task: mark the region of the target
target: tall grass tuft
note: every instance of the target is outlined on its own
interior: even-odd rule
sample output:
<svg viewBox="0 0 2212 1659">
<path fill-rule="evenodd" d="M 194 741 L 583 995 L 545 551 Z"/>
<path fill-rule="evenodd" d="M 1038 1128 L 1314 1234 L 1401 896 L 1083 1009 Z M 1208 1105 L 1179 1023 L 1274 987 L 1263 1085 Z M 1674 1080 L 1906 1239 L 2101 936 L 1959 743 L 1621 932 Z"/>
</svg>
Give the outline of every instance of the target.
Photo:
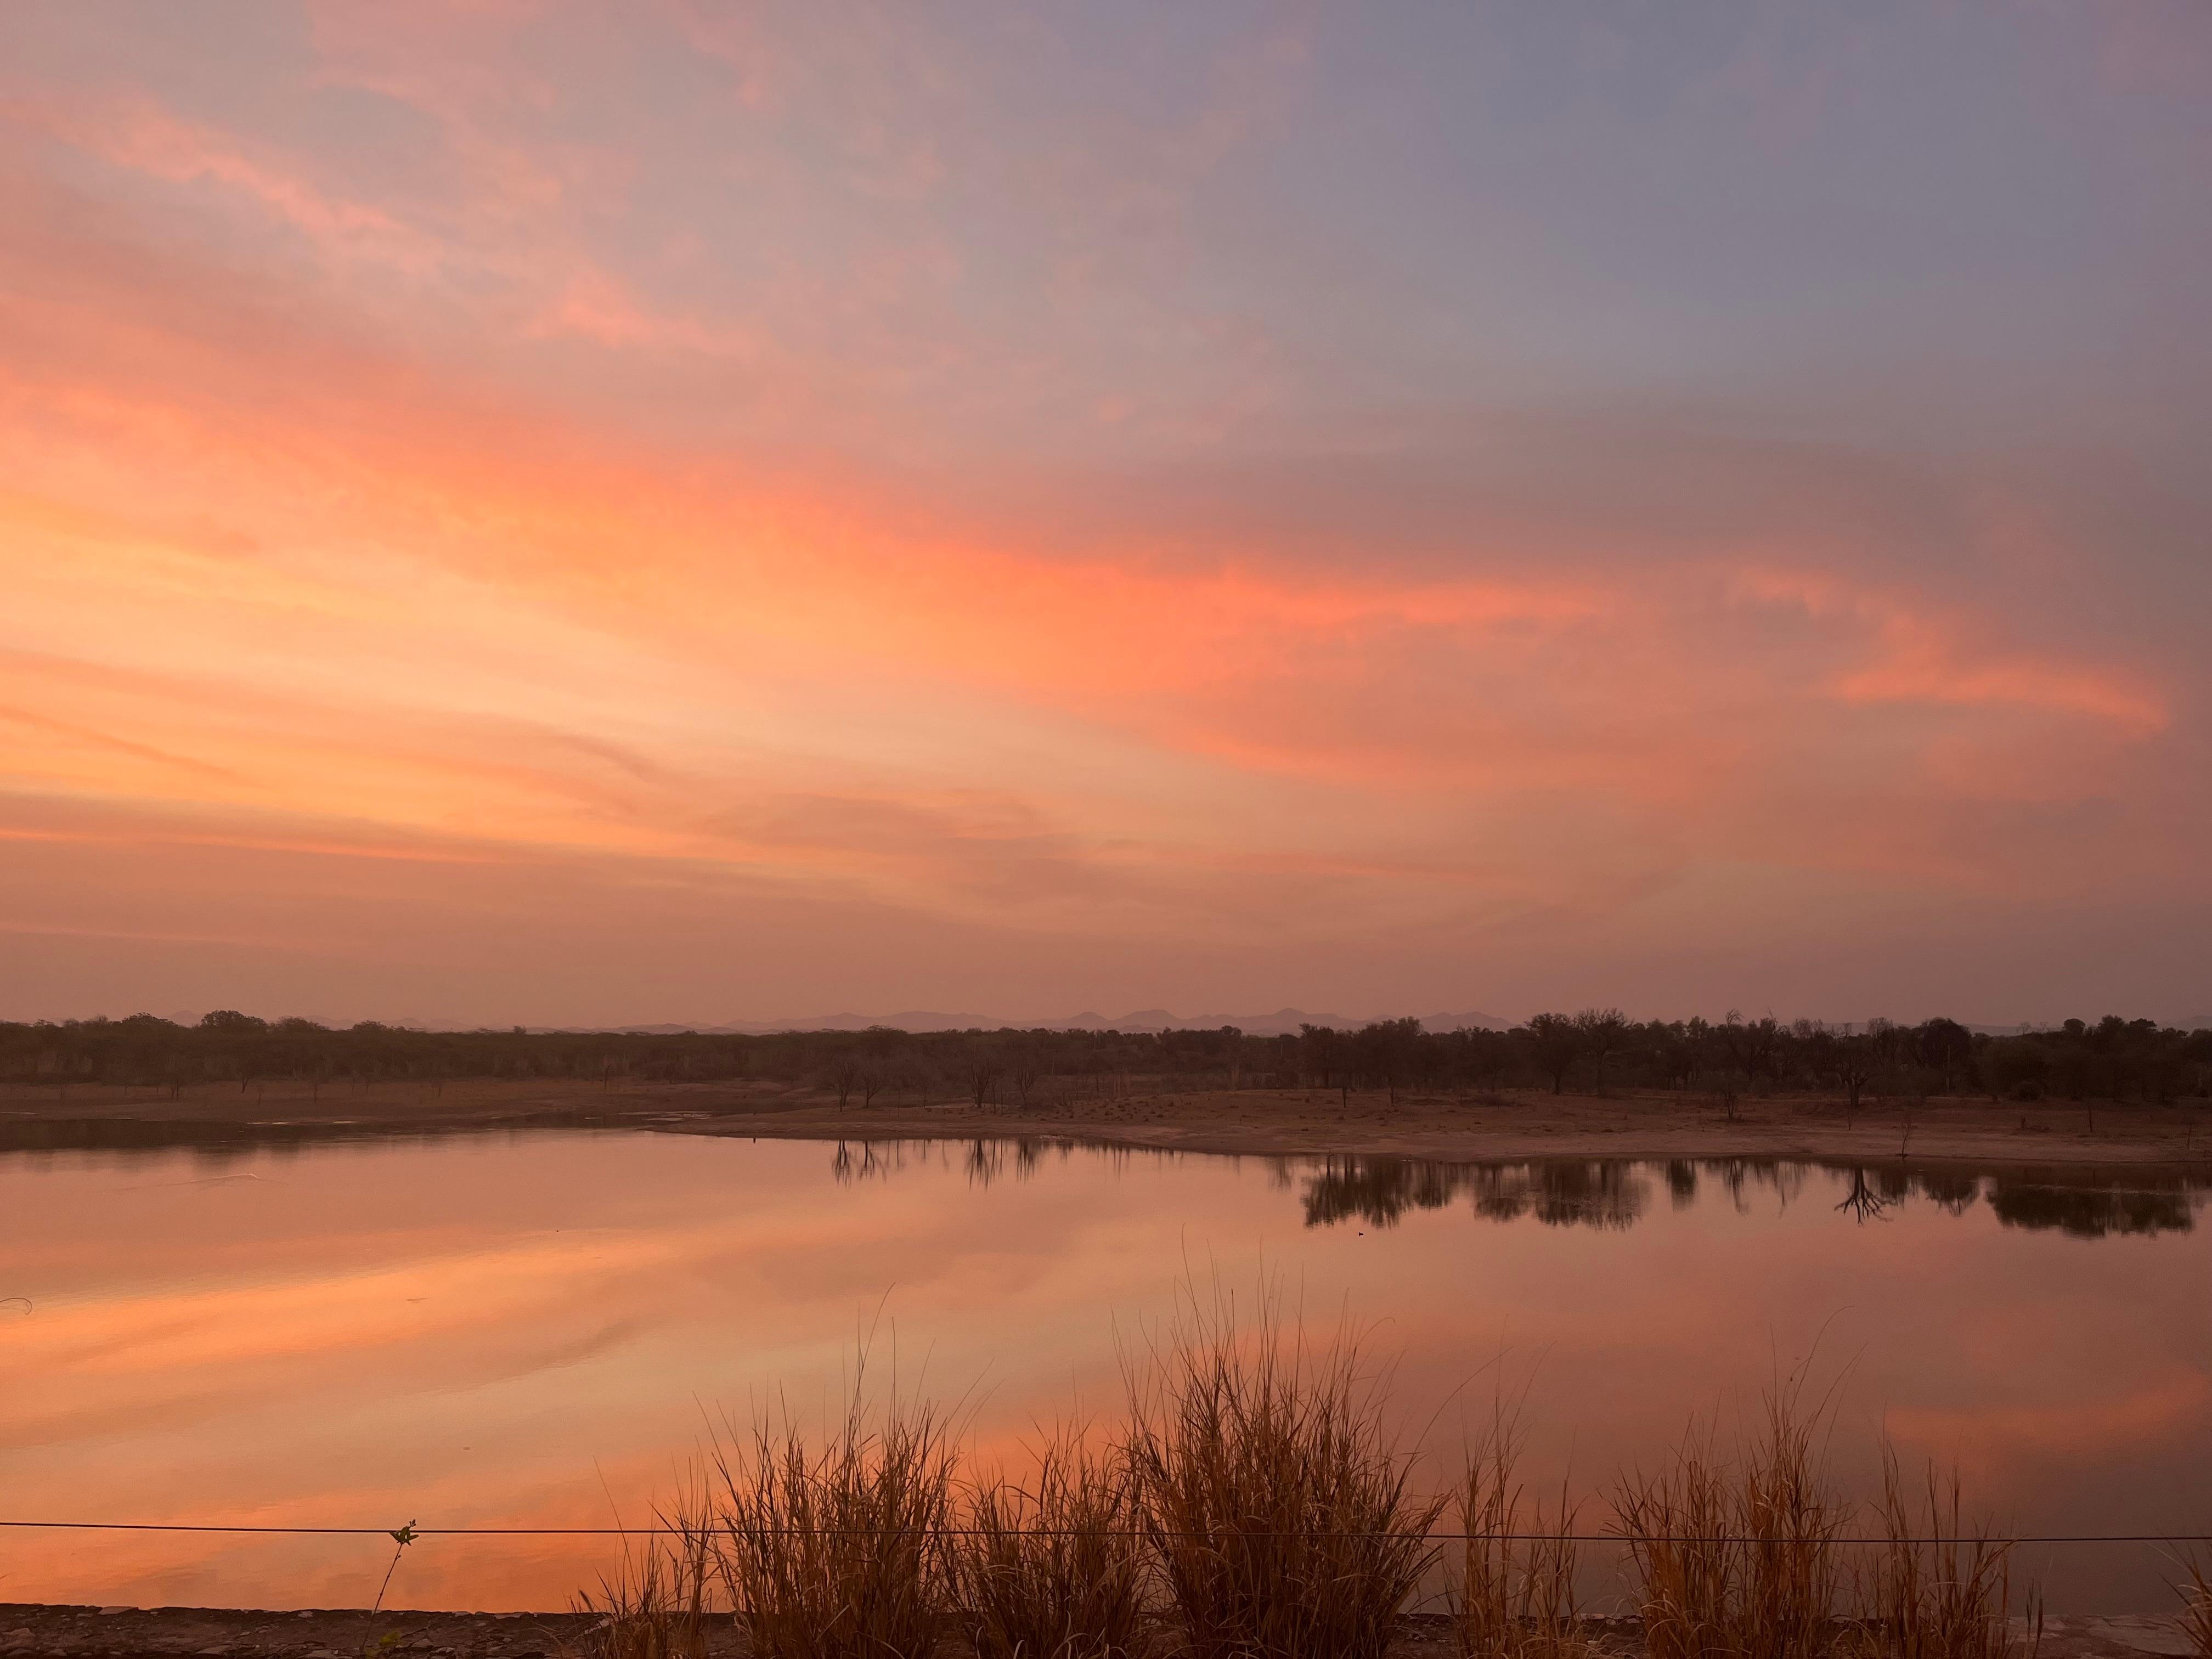
<svg viewBox="0 0 2212 1659">
<path fill-rule="evenodd" d="M 1863 1640 L 1877 1659 L 2021 1659 L 2039 1640 L 2040 1617 L 2032 1620 L 2027 1638 L 2015 1632 L 2010 1619 L 2010 1543 L 1994 1538 L 1986 1522 L 1970 1528 L 1964 1523 L 1959 1473 L 1929 1465 L 1922 1491 L 1908 1492 L 1893 1448 L 1885 1446 L 1883 1490 L 1876 1508 L 1887 1541 L 1877 1547 L 1861 1588 Z"/>
<path fill-rule="evenodd" d="M 1615 1493 L 1616 1528 L 1628 1546 L 1650 1659 L 1811 1659 L 1832 1644 L 1839 1589 L 1836 1540 L 1850 1521 L 1850 1510 L 1833 1496 L 1820 1472 L 1814 1444 L 1820 1413 L 1803 1409 L 1798 1378 L 1770 1390 L 1760 1433 L 1732 1462 L 1719 1456 L 1711 1431 L 1692 1429 L 1659 1474 L 1628 1475 Z"/>
<path fill-rule="evenodd" d="M 1595 1650 L 1580 1627 L 1574 1583 L 1578 1555 L 1572 1535 L 1577 1512 L 1562 1490 L 1558 1508 L 1547 1517 L 1541 1504 L 1527 1504 L 1516 1473 L 1522 1443 L 1515 1424 L 1501 1410 L 1472 1449 L 1459 1505 L 1464 1540 L 1462 1571 L 1454 1622 L 1460 1650 L 1469 1659 L 1581 1659 Z"/>
<path fill-rule="evenodd" d="M 1075 1432 L 1062 1428 L 1039 1451 L 1032 1487 L 1018 1487 L 1000 1478 L 977 1486 L 968 1505 L 965 1530 L 954 1549 L 954 1595 L 981 1659 L 1133 1659 L 1145 1650 L 1146 1566 L 1130 1470 L 1119 1453 L 1098 1453 Z"/>
<path fill-rule="evenodd" d="M 1615 1494 L 1616 1528 L 1626 1542 L 1649 1659 L 1731 1659 L 1741 1651 L 1737 1641 L 1741 1583 L 1737 1546 L 1733 1541 L 1736 1508 L 1730 1474 L 1715 1455 L 1710 1434 L 1693 1430 L 1659 1473 L 1626 1475 Z"/>
<path fill-rule="evenodd" d="M 949 1543 L 957 1457 L 945 1422 L 932 1407 L 891 1399 L 872 1414 L 856 1389 L 843 1420 L 825 1431 L 818 1449 L 793 1425 L 775 1428 L 763 1415 L 747 1441 L 715 1448 L 718 1566 L 755 1659 L 923 1659 L 942 1635 L 951 1610 Z"/>
<path fill-rule="evenodd" d="M 2195 1659 L 2212 1659 L 2212 1574 L 2203 1558 L 2192 1552 L 2184 1565 L 2189 1583 L 2177 1587 L 2183 1599 L 2184 1607 L 2178 1621 L 2185 1638 L 2191 1643 Z"/>
<path fill-rule="evenodd" d="M 662 1531 L 637 1542 L 625 1538 L 622 1560 L 611 1576 L 602 1576 L 598 1592 L 580 1592 L 574 1600 L 575 1612 L 599 1616 L 585 1638 L 570 1650 L 569 1659 L 707 1659 L 709 1621 L 716 1616 L 708 1605 L 717 1571 L 714 1524 L 702 1503 L 687 1500 L 658 1518 Z"/>
<path fill-rule="evenodd" d="M 1821 1414 L 1801 1408 L 1799 1379 L 1771 1389 L 1765 1397 L 1763 1431 L 1742 1470 L 1736 1509 L 1744 1544 L 1744 1609 L 1740 1629 L 1747 1653 L 1793 1659 L 1818 1653 L 1832 1640 L 1839 1589 L 1836 1540 L 1852 1521 L 1852 1510 L 1836 1497 L 1823 1477 L 1814 1443 Z"/>
<path fill-rule="evenodd" d="M 1271 1303 L 1263 1304 L 1256 1331 L 1241 1334 L 1224 1304 L 1211 1316 L 1195 1315 L 1133 1383 L 1127 1447 L 1140 1523 L 1192 1659 L 1378 1659 L 1437 1552 L 1428 1535 L 1445 1499 L 1418 1499 L 1409 1490 L 1410 1461 L 1386 1429 L 1377 1380 L 1362 1374 L 1358 1340 L 1346 1332 L 1317 1356 L 1286 1335 Z"/>
</svg>

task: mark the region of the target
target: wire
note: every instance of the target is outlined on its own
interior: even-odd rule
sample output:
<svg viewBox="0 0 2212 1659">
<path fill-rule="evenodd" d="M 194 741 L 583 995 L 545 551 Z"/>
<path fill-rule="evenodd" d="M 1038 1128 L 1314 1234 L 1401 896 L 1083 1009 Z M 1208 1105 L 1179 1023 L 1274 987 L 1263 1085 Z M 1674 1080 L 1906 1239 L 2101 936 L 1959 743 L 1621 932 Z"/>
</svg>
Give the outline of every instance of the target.
<svg viewBox="0 0 2212 1659">
<path fill-rule="evenodd" d="M 1622 1544 L 1747 1544 L 1821 1541 L 1841 1546 L 2050 1545 L 2212 1543 L 2212 1534 L 2171 1534 L 1915 1537 L 1851 1536 L 1803 1540 L 1739 1535 L 1632 1537 L 1614 1533 L 1462 1534 L 1426 1534 L 1431 1541 L 1445 1542 L 1486 1539 L 1504 1542 L 1558 1541 Z M 390 1537 L 392 1528 L 370 1526 L 273 1526 L 221 1523 L 160 1523 L 39 1520 L 0 1520 L 0 1528 L 270 1535 Z M 412 1528 L 416 1537 L 626 1537 L 696 1535 L 680 1528 L 656 1526 L 629 1528 L 498 1527 Z M 737 1535 L 870 1535 L 878 1528 L 739 1528 Z M 1115 1534 L 1128 1537 L 1204 1538 L 1220 1534 L 1193 1532 L 1152 1533 L 1131 1531 Z M 1320 1535 L 1305 1532 L 1238 1531 L 1231 1535 L 1247 1538 Z M 1349 1538 L 1391 1537 L 1398 1534 L 1346 1531 L 1326 1535 Z M 939 1528 L 950 1536 L 996 1535 L 976 1528 Z M 1077 1535 L 1070 1529 L 1026 1528 L 1033 1535 Z M 718 1534 L 726 1529 L 717 1527 L 696 1530 Z"/>
</svg>

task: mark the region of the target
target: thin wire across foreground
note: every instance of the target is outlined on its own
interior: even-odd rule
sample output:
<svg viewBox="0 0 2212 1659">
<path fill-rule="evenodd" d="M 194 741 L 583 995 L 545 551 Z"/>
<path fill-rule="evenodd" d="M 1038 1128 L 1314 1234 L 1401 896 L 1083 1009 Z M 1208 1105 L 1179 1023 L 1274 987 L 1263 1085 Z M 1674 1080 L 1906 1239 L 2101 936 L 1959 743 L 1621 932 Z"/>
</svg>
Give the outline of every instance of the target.
<svg viewBox="0 0 2212 1659">
<path fill-rule="evenodd" d="M 283 1526 L 217 1523 L 170 1523 L 0 1519 L 0 1528 L 304 1536 L 393 1537 L 396 1529 L 373 1526 Z M 1817 1540 L 1843 1546 L 2172 1544 L 2212 1543 L 2212 1534 L 2047 1534 L 1998 1535 L 1966 1534 L 1929 1537 L 1844 1536 Z M 1662 1543 L 1777 1544 L 1816 1540 L 1759 1535 L 1710 1534 L 1648 1537 L 1613 1533 L 1500 1533 L 1430 1532 L 1425 1537 L 1441 1542 L 1480 1540 L 1625 1544 Z M 410 1537 L 628 1537 L 721 1535 L 722 1528 L 687 1530 L 672 1527 L 409 1527 Z M 742 1530 L 743 1535 L 832 1536 L 867 1535 L 876 1528 L 790 1528 Z M 1379 1538 L 1401 1535 L 1385 1532 L 1329 1532 L 1237 1529 L 1231 1536 Z M 1120 1536 L 1200 1539 L 1222 1535 L 1213 1532 L 1158 1532 L 1128 1530 Z M 1076 1535 L 1072 1528 L 1022 1528 L 1036 1536 Z M 988 1536 L 982 1529 L 948 1528 L 937 1530 L 952 1536 Z"/>
</svg>

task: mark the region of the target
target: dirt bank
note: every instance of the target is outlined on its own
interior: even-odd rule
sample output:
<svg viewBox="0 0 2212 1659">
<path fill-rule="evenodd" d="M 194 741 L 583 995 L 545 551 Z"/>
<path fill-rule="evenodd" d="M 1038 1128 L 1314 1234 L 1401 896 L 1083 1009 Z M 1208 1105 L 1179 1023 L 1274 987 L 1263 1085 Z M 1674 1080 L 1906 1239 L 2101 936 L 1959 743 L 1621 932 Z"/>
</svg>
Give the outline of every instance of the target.
<svg viewBox="0 0 2212 1659">
<path fill-rule="evenodd" d="M 14 1659 L 172 1659 L 174 1655 L 226 1659 L 589 1659 L 602 1652 L 597 1618 L 573 1613 L 477 1613 L 343 1611 L 284 1613 L 185 1608 L 137 1609 L 0 1604 L 0 1654 Z M 1415 1617 L 1393 1650 L 1395 1659 L 1456 1659 L 1456 1647 L 1441 1618 Z M 727 1616 L 714 1620 L 708 1631 L 709 1659 L 740 1659 L 750 1646 Z M 1632 1623 L 1601 1620 L 1622 1652 L 1641 1649 Z M 950 1640 L 943 1650 L 950 1659 L 964 1650 Z"/>
<path fill-rule="evenodd" d="M 578 1614 L 485 1614 L 360 1611 L 267 1612 L 186 1608 L 137 1609 L 0 1603 L 0 1652 L 15 1659 L 43 1659 L 43 1656 L 236 1656 L 238 1659 L 544 1659 L 578 1650 L 595 1620 Z M 722 1650 L 735 1653 L 735 1644 L 725 1641 Z"/>
<path fill-rule="evenodd" d="M 340 1611 L 286 1613 L 183 1608 L 140 1609 L 0 1604 L 0 1654 L 15 1659 L 172 1659 L 179 1655 L 222 1659 L 556 1659 L 592 1655 L 595 1620 L 574 1613 L 477 1613 Z M 2055 1618 L 2045 1625 L 2037 1659 L 2180 1659 L 2192 1652 L 2172 1620 L 2165 1617 Z M 1393 1650 L 1395 1659 L 1444 1659 L 1457 1653 L 1448 1626 L 1440 1617 L 1411 1618 Z M 1640 1631 L 1634 1620 L 1598 1620 L 1602 1646 L 1626 1659 L 1636 1659 L 1643 1651 Z M 730 1620 L 720 1620 L 708 1632 L 711 1659 L 740 1659 L 746 1647 Z"/>
</svg>

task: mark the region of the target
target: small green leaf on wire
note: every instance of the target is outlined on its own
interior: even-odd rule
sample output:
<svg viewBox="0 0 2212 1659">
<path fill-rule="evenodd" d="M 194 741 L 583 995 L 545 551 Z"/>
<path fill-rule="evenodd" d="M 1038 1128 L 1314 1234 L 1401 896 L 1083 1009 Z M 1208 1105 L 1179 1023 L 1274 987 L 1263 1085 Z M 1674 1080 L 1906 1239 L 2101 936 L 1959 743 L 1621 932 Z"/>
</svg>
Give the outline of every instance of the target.
<svg viewBox="0 0 2212 1659">
<path fill-rule="evenodd" d="M 417 1536 L 414 1521 L 411 1520 L 402 1528 L 392 1530 L 388 1534 L 394 1539 L 395 1542 L 403 1547 L 412 1543 Z"/>
</svg>

